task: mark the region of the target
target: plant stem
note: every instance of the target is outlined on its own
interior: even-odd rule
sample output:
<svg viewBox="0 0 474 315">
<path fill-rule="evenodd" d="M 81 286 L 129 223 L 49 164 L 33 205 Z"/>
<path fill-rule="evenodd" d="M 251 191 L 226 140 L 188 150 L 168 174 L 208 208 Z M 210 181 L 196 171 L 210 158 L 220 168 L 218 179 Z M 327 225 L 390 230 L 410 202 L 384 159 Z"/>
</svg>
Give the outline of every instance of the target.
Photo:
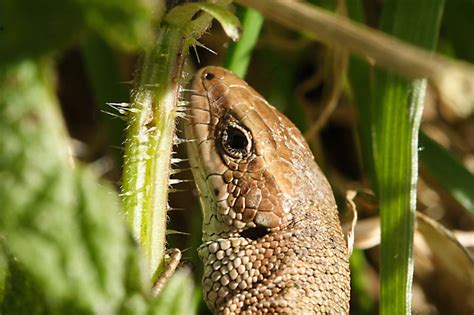
<svg viewBox="0 0 474 315">
<path fill-rule="evenodd" d="M 219 21 L 228 35 L 235 40 L 240 34 L 240 25 L 238 20 L 222 6 L 228 1 L 219 1 L 215 4 L 207 3 L 187 3 L 172 8 L 162 20 L 155 45 L 146 51 L 138 69 L 134 88 L 128 108 L 128 129 L 125 144 L 124 167 L 122 181 L 122 199 L 123 207 L 135 238 L 145 253 L 148 274 L 152 284 L 162 271 L 165 251 L 165 242 L 168 202 L 168 191 L 173 141 L 175 136 L 175 125 L 180 81 L 184 60 L 190 45 L 198 45 L 197 40 L 211 24 L 213 17 Z M 204 11 L 204 14 L 196 15 L 200 11 Z"/>
<path fill-rule="evenodd" d="M 125 160 L 122 187 L 122 200 L 126 215 L 135 237 L 142 246 L 146 257 L 148 275 L 153 278 L 155 273 L 159 271 L 165 252 L 166 218 L 169 180 L 170 160 L 175 128 L 176 109 L 175 105 L 178 99 L 179 80 L 183 63 L 183 40 L 182 32 L 176 27 L 164 23 L 160 28 L 156 44 L 144 56 L 136 79 L 128 114 L 129 123 L 125 145 Z"/>
<path fill-rule="evenodd" d="M 414 78 L 421 78 L 426 77 L 438 90 L 442 99 L 454 110 L 460 115 L 466 116 L 474 111 L 474 65 L 464 62 L 454 61 L 435 53 L 424 50 L 361 24 L 355 23 L 344 17 L 337 16 L 315 6 L 293 1 L 279 0 L 236 0 L 237 3 L 259 10 L 265 16 L 293 29 L 310 33 L 320 40 L 325 42 L 343 46 L 365 58 L 370 59 L 373 63 L 395 71 L 400 74 Z"/>
</svg>

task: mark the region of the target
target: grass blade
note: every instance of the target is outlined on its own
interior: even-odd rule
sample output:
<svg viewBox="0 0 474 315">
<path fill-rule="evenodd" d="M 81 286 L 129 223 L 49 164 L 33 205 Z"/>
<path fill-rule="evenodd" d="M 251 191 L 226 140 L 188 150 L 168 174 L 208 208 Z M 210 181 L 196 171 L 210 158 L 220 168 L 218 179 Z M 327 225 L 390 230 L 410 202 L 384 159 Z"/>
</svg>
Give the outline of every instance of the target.
<svg viewBox="0 0 474 315">
<path fill-rule="evenodd" d="M 461 115 L 470 115 L 474 110 L 474 66 L 470 64 L 451 60 L 443 56 L 429 52 L 395 38 L 350 21 L 346 18 L 334 15 L 326 11 L 301 2 L 264 0 L 257 1 L 245 0 L 236 0 L 237 3 L 257 9 L 267 17 L 293 29 L 313 34 L 322 41 L 335 45 L 340 45 L 361 56 L 371 58 L 376 64 L 406 76 L 413 78 L 427 77 L 437 89 L 441 98 L 457 113 Z M 407 1 L 402 3 L 415 9 L 417 4 Z"/>
<path fill-rule="evenodd" d="M 372 143 L 372 132 L 370 126 L 372 121 L 370 108 L 367 101 L 373 90 L 373 69 L 366 61 L 356 56 L 352 56 L 348 68 L 348 76 L 350 83 L 352 97 L 356 105 L 357 115 L 357 131 L 359 135 L 359 141 L 363 158 L 360 159 L 364 170 L 369 174 L 370 178 L 375 178 L 375 170 Z M 350 17 L 360 23 L 364 23 L 363 3 L 358 0 L 348 2 L 348 13 Z"/>
<path fill-rule="evenodd" d="M 420 158 L 424 165 L 431 175 L 433 175 L 441 186 L 445 188 L 461 205 L 473 215 L 474 215 L 474 175 L 467 170 L 454 156 L 425 134 L 421 132 L 420 137 Z"/>
<path fill-rule="evenodd" d="M 239 7 L 239 16 L 241 16 L 243 31 L 240 41 L 231 43 L 224 62 L 225 67 L 233 72 L 242 78 L 244 78 L 251 58 L 252 51 L 257 41 L 264 20 L 262 15 L 257 11 L 253 9 Z"/>
<path fill-rule="evenodd" d="M 381 239 L 380 293 L 380 314 L 399 314 L 411 312 L 411 289 L 413 273 L 413 248 L 414 216 L 416 208 L 416 187 L 418 172 L 418 134 L 426 87 L 426 80 L 421 79 L 409 81 L 392 73 L 376 70 L 370 108 L 371 116 L 371 128 L 375 174 L 374 181 L 380 204 L 382 234 Z M 444 0 L 426 0 L 414 2 L 393 1 L 385 1 L 381 22 L 382 30 L 410 42 L 429 49 L 434 48 L 438 34 Z"/>
</svg>

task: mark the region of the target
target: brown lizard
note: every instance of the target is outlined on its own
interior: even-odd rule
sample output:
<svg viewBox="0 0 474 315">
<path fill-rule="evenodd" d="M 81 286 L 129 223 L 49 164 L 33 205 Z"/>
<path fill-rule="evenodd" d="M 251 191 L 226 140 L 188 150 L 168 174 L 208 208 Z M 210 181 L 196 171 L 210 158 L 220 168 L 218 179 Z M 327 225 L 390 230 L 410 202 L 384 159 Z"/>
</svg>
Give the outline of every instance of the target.
<svg viewBox="0 0 474 315">
<path fill-rule="evenodd" d="M 195 140 L 188 144 L 188 152 L 203 211 L 203 243 L 199 249 L 199 254 L 204 264 L 203 287 L 205 302 L 215 314 L 260 314 L 264 313 L 283 314 L 347 314 L 349 310 L 350 283 L 347 248 L 341 228 L 332 191 L 325 177 L 315 162 L 309 147 L 297 128 L 245 82 L 229 71 L 219 67 L 206 67 L 198 72 L 192 85 L 189 123 L 185 127 L 186 137 Z"/>
</svg>

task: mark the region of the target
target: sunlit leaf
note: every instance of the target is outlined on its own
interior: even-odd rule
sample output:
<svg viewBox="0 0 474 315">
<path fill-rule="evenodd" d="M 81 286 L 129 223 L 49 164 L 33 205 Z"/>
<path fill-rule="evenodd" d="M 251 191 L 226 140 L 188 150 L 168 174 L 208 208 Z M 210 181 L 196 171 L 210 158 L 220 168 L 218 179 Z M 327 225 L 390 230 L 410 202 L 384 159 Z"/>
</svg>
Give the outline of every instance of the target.
<svg viewBox="0 0 474 315">
<path fill-rule="evenodd" d="M 118 312 L 127 300 L 127 294 L 143 291 L 143 279 L 139 272 L 130 277 L 138 264 L 137 252 L 120 214 L 117 199 L 109 187 L 99 183 L 91 174 L 80 167 L 72 167 L 68 151 L 69 146 L 53 92 L 51 63 L 38 64 L 31 62 L 24 62 L 9 68 L 0 78 L 0 84 L 4 87 L 0 92 L 0 172 L 2 176 L 0 183 L 0 199 L 3 205 L 0 215 L 0 234 L 11 259 L 20 267 L 14 274 L 23 275 L 19 277 L 9 277 L 6 287 L 4 306 L 8 308 L 17 300 L 37 298 L 29 295 L 31 290 L 22 290 L 22 284 L 36 288 L 35 292 L 41 292 L 48 312 L 57 313 L 70 309 L 70 313 L 92 312 L 97 313 Z M 10 290 L 18 290 L 13 296 Z M 25 295 L 20 297 L 18 292 Z"/>
</svg>

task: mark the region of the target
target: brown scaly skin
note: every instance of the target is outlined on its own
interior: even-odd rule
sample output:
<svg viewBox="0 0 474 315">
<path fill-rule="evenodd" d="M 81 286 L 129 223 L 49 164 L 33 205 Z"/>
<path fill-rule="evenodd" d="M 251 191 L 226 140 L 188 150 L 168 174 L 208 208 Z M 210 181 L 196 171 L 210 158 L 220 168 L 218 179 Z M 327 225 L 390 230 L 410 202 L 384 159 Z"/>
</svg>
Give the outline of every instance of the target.
<svg viewBox="0 0 474 315">
<path fill-rule="evenodd" d="M 186 127 L 186 137 L 195 140 L 188 145 L 189 155 L 203 210 L 203 243 L 198 252 L 204 264 L 203 289 L 207 305 L 215 314 L 347 314 L 349 309 L 350 282 L 347 250 L 340 224 L 332 191 L 326 179 L 316 164 L 308 146 L 298 129 L 245 82 L 229 71 L 218 67 L 207 67 L 197 72 L 192 88 L 189 122 Z"/>
</svg>

